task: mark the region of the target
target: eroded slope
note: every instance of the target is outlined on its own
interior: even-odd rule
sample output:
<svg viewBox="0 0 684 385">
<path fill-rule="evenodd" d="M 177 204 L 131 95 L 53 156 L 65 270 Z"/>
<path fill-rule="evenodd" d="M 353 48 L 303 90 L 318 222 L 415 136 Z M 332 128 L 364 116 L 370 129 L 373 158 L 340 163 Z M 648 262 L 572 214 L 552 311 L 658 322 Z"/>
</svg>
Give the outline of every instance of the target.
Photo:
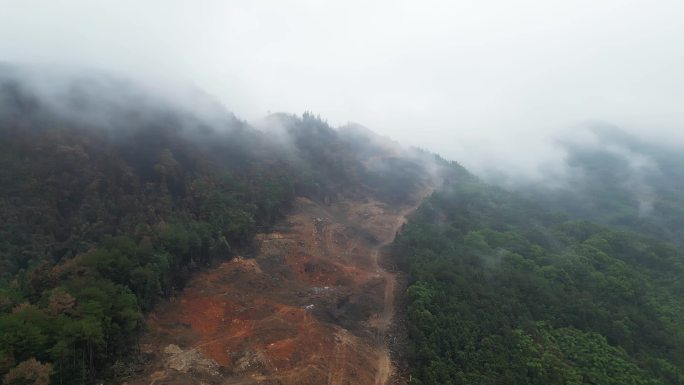
<svg viewBox="0 0 684 385">
<path fill-rule="evenodd" d="M 384 337 L 394 314 L 395 277 L 378 264 L 379 248 L 392 241 L 405 216 L 424 194 L 418 194 L 411 204 L 391 206 L 370 198 L 346 199 L 331 205 L 324 205 L 299 197 L 290 215 L 272 232 L 258 235 L 259 251 L 254 259 L 236 258 L 197 275 L 177 298 L 158 307 L 148 318 L 152 331 L 143 341 L 142 349 L 154 362 L 134 384 L 165 383 L 283 384 L 387 384 L 393 369 Z"/>
</svg>

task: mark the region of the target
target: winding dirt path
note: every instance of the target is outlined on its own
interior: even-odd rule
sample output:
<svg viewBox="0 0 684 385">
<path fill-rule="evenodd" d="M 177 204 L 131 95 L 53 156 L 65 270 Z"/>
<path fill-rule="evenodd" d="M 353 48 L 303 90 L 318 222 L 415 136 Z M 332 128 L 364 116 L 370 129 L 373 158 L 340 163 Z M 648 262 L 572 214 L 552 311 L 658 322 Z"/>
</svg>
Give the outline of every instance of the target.
<svg viewBox="0 0 684 385">
<path fill-rule="evenodd" d="M 422 197 L 415 205 L 401 211 L 392 227 L 391 236 L 374 247 L 371 251 L 371 261 L 376 273 L 382 277 L 385 283 L 384 292 L 384 300 L 383 309 L 376 323 L 380 339 L 384 341 L 387 331 L 391 324 L 395 314 L 395 290 L 397 283 L 396 275 L 383 268 L 379 263 L 379 257 L 381 249 L 389 245 L 394 241 L 396 234 L 407 221 L 407 216 L 418 208 L 422 201 Z M 393 373 L 390 353 L 385 341 L 377 365 L 377 374 L 375 380 L 375 385 L 386 385 Z M 421 195 L 421 197 L 427 196 L 433 190 L 428 190 Z"/>
</svg>

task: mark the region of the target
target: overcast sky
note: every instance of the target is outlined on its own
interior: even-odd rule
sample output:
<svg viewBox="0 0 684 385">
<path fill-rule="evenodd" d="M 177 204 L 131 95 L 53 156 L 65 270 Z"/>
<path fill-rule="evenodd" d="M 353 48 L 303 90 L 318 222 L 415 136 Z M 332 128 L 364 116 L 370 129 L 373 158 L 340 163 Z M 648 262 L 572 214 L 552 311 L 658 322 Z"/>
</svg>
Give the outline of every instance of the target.
<svg viewBox="0 0 684 385">
<path fill-rule="evenodd" d="M 117 1 L 0 0 L 0 61 L 95 68 L 162 81 L 190 82 L 214 95 L 241 118 L 254 122 L 270 112 L 316 112 L 334 125 L 355 121 L 405 144 L 428 148 L 478 171 L 493 166 L 530 172 L 559 160 L 558 151 L 547 143 L 588 121 L 609 122 L 649 136 L 684 142 L 684 22 L 684 1 L 678 0 L 479 0 L 461 1 L 339 0 L 323 1 L 285 0 L 175 1 L 171 0 Z"/>
</svg>

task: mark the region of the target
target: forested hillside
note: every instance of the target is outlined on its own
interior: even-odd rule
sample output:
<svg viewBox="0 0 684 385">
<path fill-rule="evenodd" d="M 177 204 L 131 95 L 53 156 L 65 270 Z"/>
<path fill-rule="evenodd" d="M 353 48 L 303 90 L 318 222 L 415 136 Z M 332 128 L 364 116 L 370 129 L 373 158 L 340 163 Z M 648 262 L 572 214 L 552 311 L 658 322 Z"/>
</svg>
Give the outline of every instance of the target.
<svg viewBox="0 0 684 385">
<path fill-rule="evenodd" d="M 414 384 L 680 384 L 684 381 L 684 253 L 675 246 L 654 238 L 585 222 L 570 221 L 563 215 L 554 214 L 513 194 L 485 184 L 453 163 L 443 188 L 427 199 L 394 243 L 394 254 L 409 276 L 407 317 L 410 333 Z"/>
<path fill-rule="evenodd" d="M 680 193 L 684 188 L 684 156 L 677 146 L 649 143 L 612 126 L 597 126 L 587 131 L 590 141 L 568 140 L 561 143 L 566 156 L 567 175 L 554 183 L 554 188 L 542 183 L 527 184 L 523 182 L 516 186 L 522 194 L 552 210 L 567 212 L 573 219 L 584 219 L 632 230 L 677 243 L 684 247 L 684 196 Z"/>
<path fill-rule="evenodd" d="M 239 253 L 249 253 L 255 233 L 278 219 L 296 195 L 322 201 L 335 200 L 338 193 L 354 193 L 363 181 L 374 179 L 362 166 L 367 156 L 355 150 L 355 142 L 311 114 L 272 116 L 284 130 L 289 142 L 254 129 L 204 98 L 205 110 L 212 110 L 211 120 L 193 110 L 180 108 L 122 80 L 103 78 L 76 78 L 45 93 L 25 79 L 25 73 L 4 67 L 0 81 L 0 291 L 0 373 L 7 384 L 22 383 L 29 378 L 52 378 L 54 383 L 79 384 L 110 377 L 125 365 L 125 357 L 136 348 L 137 337 L 145 328 L 142 315 L 161 299 L 179 290 L 194 271 Z"/>
<path fill-rule="evenodd" d="M 254 251 L 253 237 L 283 217 L 297 196 L 326 205 L 352 197 L 354 202 L 382 201 L 383 205 L 412 207 L 417 194 L 443 181 L 441 187 L 421 205 L 394 243 L 392 256 L 409 277 L 406 314 L 414 384 L 684 384 L 684 265 L 680 157 L 676 152 L 647 145 L 613 131 L 597 131 L 601 146 L 567 146 L 572 179 L 560 189 L 523 188 L 519 195 L 483 183 L 460 166 L 418 150 L 408 151 L 356 124 L 334 129 L 316 115 L 273 114 L 259 130 L 233 116 L 205 94 L 196 96 L 191 104 L 183 104 L 126 81 L 98 76 L 46 82 L 10 67 L 0 67 L 0 335 L 0 376 L 6 384 L 83 384 L 112 379 L 129 365 L 145 327 L 144 315 L 162 300 L 179 292 L 193 274 L 239 254 L 248 256 Z"/>
</svg>

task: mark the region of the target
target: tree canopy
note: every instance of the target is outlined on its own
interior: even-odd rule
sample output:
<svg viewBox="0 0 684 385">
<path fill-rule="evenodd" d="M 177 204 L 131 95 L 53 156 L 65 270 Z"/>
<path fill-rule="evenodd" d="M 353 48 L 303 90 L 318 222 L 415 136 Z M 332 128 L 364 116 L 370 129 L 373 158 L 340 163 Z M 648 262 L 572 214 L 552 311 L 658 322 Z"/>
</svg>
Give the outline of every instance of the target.
<svg viewBox="0 0 684 385">
<path fill-rule="evenodd" d="M 616 230 L 587 222 L 569 221 L 564 215 L 551 213 L 516 195 L 485 184 L 459 168 L 449 172 L 445 186 L 426 200 L 395 241 L 394 253 L 409 276 L 407 316 L 411 343 L 411 359 L 414 371 L 412 384 L 678 384 L 684 383 L 684 286 L 681 280 L 684 273 L 684 253 L 678 248 L 661 240 L 622 230 Z"/>
</svg>

